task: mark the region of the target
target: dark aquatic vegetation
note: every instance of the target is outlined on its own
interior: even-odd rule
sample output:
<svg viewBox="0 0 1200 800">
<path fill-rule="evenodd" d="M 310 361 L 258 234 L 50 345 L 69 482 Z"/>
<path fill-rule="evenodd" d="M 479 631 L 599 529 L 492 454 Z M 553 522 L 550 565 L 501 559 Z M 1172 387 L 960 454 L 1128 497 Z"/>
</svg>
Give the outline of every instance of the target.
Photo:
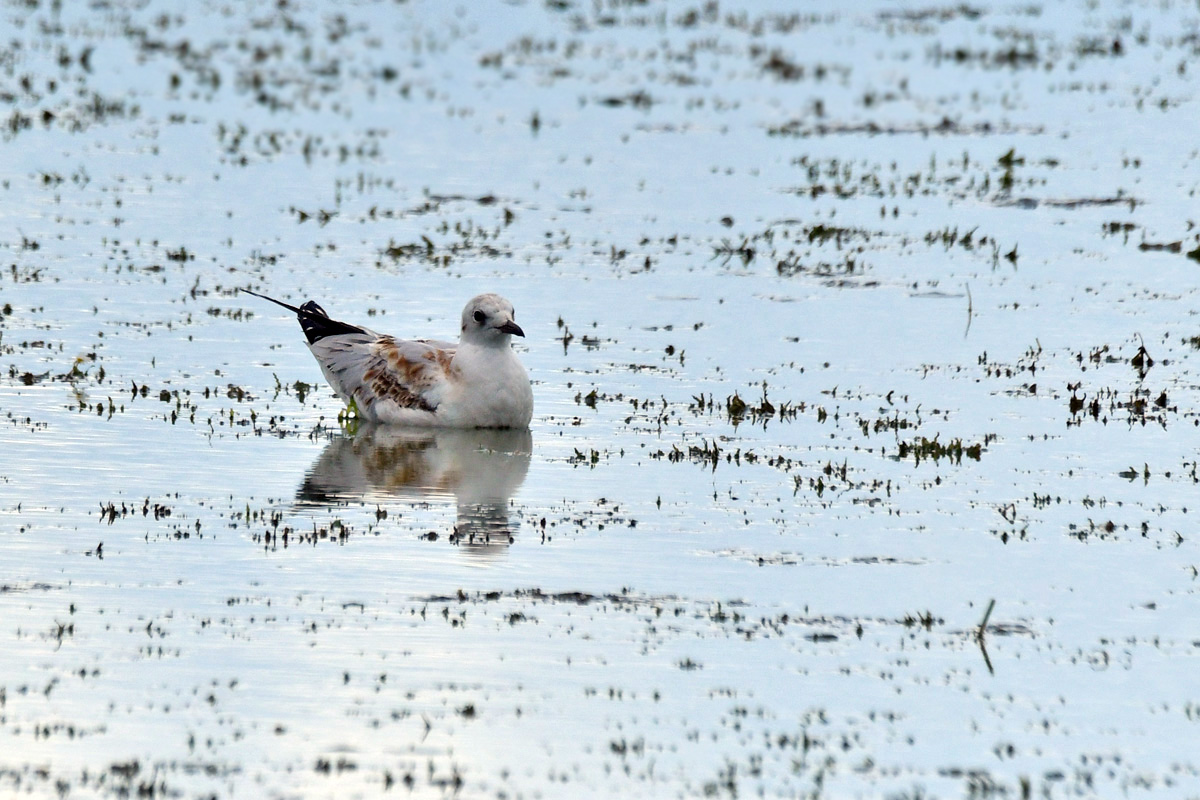
<svg viewBox="0 0 1200 800">
<path fill-rule="evenodd" d="M 918 465 L 923 460 L 931 460 L 935 461 L 946 459 L 951 462 L 961 464 L 963 456 L 975 461 L 979 461 L 983 452 L 983 444 L 979 443 L 964 445 L 961 439 L 953 439 L 943 444 L 936 435 L 932 440 L 922 436 L 912 442 L 901 441 L 898 446 L 898 457 L 902 460 L 911 455 Z"/>
</svg>

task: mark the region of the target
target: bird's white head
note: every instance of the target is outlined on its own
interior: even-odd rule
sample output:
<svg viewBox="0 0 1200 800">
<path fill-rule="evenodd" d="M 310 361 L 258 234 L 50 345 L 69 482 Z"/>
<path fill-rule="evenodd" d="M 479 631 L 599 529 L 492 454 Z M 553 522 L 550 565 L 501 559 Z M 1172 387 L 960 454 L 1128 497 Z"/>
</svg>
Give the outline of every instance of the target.
<svg viewBox="0 0 1200 800">
<path fill-rule="evenodd" d="M 479 344 L 499 346 L 508 344 L 512 334 L 524 337 L 524 333 L 514 320 L 515 313 L 511 303 L 506 299 L 496 294 L 489 293 L 476 296 L 469 301 L 462 312 L 461 336 L 463 341 Z"/>
</svg>

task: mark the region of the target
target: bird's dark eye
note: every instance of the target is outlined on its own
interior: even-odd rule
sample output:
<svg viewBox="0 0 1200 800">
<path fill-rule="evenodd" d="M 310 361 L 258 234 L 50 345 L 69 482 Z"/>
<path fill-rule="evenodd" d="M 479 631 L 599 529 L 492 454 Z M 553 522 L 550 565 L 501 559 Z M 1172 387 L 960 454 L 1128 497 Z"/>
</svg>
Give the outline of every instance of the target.
<svg viewBox="0 0 1200 800">
<path fill-rule="evenodd" d="M 482 324 L 486 319 L 485 315 L 482 311 L 476 310 L 473 314 L 473 318 L 476 323 Z"/>
</svg>

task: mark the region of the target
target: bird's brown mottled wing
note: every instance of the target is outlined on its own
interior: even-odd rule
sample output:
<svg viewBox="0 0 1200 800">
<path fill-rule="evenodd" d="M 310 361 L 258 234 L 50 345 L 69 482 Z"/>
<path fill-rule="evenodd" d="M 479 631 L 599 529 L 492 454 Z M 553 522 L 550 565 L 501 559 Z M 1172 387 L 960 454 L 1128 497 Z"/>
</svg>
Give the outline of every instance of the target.
<svg viewBox="0 0 1200 800">
<path fill-rule="evenodd" d="M 455 347 L 452 343 L 427 340 L 400 340 L 372 333 L 328 336 L 310 344 L 310 348 L 317 359 L 328 381 L 345 400 L 353 399 L 361 412 L 372 418 L 378 418 L 382 407 L 434 413 L 444 397 Z"/>
</svg>

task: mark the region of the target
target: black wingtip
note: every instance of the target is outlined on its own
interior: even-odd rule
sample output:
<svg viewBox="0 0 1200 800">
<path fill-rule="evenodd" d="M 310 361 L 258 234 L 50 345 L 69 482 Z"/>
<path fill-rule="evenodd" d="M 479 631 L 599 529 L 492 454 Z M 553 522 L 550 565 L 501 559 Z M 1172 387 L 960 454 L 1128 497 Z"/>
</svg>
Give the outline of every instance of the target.
<svg viewBox="0 0 1200 800">
<path fill-rule="evenodd" d="M 313 301 L 308 301 L 297 307 L 268 296 L 242 287 L 241 291 L 269 301 L 285 308 L 295 313 L 307 340 L 311 344 L 328 336 L 343 334 L 366 333 L 362 328 L 346 323 L 331 319 L 321 306 Z"/>
<path fill-rule="evenodd" d="M 299 314 L 301 310 L 295 306 L 289 304 L 266 295 L 244 288 L 240 288 L 240 291 L 260 298 L 281 306 L 293 312 Z"/>
<path fill-rule="evenodd" d="M 330 318 L 321 306 L 313 301 L 307 301 L 299 307 L 297 314 L 300 324 L 309 344 L 329 336 L 344 334 L 360 334 L 365 332 L 362 328 Z"/>
</svg>

